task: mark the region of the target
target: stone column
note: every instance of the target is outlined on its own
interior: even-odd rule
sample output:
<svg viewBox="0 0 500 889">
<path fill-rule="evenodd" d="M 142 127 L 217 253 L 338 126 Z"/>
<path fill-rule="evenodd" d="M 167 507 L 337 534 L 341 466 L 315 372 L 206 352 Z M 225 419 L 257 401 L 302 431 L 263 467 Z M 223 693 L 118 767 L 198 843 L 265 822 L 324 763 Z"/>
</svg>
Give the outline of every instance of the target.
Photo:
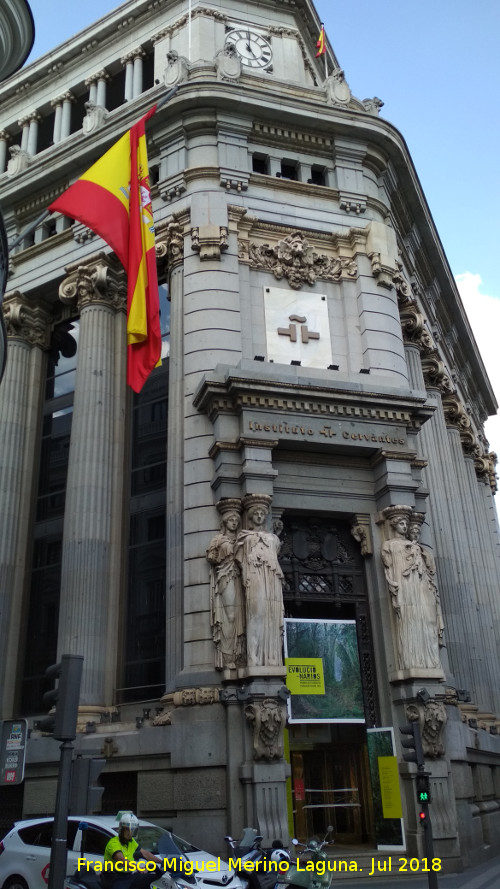
<svg viewBox="0 0 500 889">
<path fill-rule="evenodd" d="M 133 85 L 134 63 L 134 53 L 130 52 L 125 56 L 121 58 L 121 63 L 125 69 L 125 78 L 124 101 L 127 102 L 133 98 Z"/>
<path fill-rule="evenodd" d="M 89 88 L 89 101 L 101 107 L 106 108 L 106 83 L 111 79 L 107 72 L 103 69 L 90 77 L 85 81 L 85 85 Z"/>
<path fill-rule="evenodd" d="M 62 97 L 61 129 L 60 138 L 62 140 L 68 137 L 71 132 L 71 104 L 76 100 L 71 92 L 66 92 Z"/>
<path fill-rule="evenodd" d="M 10 136 L 6 130 L 0 130 L 0 174 L 5 173 L 7 162 L 7 145 L 10 140 Z"/>
<path fill-rule="evenodd" d="M 24 153 L 28 151 L 29 137 L 30 117 L 26 116 L 18 121 L 18 125 L 21 129 L 21 149 Z"/>
<path fill-rule="evenodd" d="M 141 46 L 135 51 L 133 65 L 133 98 L 137 97 L 142 93 L 143 87 L 143 58 L 145 57 L 145 53 Z"/>
<path fill-rule="evenodd" d="M 173 223 L 163 232 L 158 232 L 156 248 L 158 258 L 167 260 L 170 269 L 169 282 L 169 297 L 171 305 L 171 332 L 169 366 L 169 410 L 168 414 L 167 447 L 168 458 L 166 488 L 166 532 L 167 564 L 166 587 L 168 591 L 166 607 L 166 687 L 168 691 L 173 680 L 183 667 L 183 603 L 184 581 L 183 513 L 184 507 L 184 369 L 183 352 L 184 330 L 184 239 L 181 225 Z"/>
<path fill-rule="evenodd" d="M 498 577 L 500 573 L 500 539 L 498 523 L 498 516 L 493 497 L 493 493 L 496 488 L 496 484 L 493 454 L 486 454 L 474 460 L 474 470 L 469 467 L 469 481 L 471 493 L 471 501 L 477 523 L 481 556 L 487 574 L 488 590 L 488 599 L 491 607 L 493 619 L 493 634 L 495 639 L 496 657 L 493 661 L 493 674 L 496 703 L 496 713 L 500 712 L 500 702 L 498 698 L 500 694 L 500 598 L 498 594 Z"/>
<path fill-rule="evenodd" d="M 123 508 L 124 475 L 122 441 L 125 410 L 125 378 L 122 353 L 125 349 L 125 337 L 117 345 L 117 336 L 122 334 L 122 314 L 125 310 L 125 275 L 114 258 L 99 254 L 86 261 L 86 266 L 68 266 L 69 277 L 61 283 L 59 294 L 62 301 L 78 307 L 80 314 L 80 330 L 64 521 L 58 647 L 58 653 L 82 654 L 84 658 L 81 699 L 89 719 L 98 718 L 101 708 L 111 704 L 116 671 L 116 655 L 118 631 L 118 603 L 121 583 L 120 558 L 123 536 Z M 117 467 L 117 456 L 123 462 Z"/>
<path fill-rule="evenodd" d="M 42 308 L 27 300 L 19 290 L 6 295 L 3 308 L 8 338 L 9 355 L 0 391 L 0 437 L 1 441 L 0 480 L 0 718 L 14 717 L 16 682 L 25 604 L 27 571 L 30 564 L 29 536 L 32 522 L 31 508 L 33 501 L 39 451 L 40 419 L 43 403 L 46 372 L 46 350 L 50 337 L 50 318 Z"/>
<path fill-rule="evenodd" d="M 43 118 L 37 112 L 33 112 L 30 116 L 29 121 L 29 125 L 28 146 L 27 150 L 29 155 L 35 155 L 37 151 L 38 134 L 39 124 Z"/>
</svg>

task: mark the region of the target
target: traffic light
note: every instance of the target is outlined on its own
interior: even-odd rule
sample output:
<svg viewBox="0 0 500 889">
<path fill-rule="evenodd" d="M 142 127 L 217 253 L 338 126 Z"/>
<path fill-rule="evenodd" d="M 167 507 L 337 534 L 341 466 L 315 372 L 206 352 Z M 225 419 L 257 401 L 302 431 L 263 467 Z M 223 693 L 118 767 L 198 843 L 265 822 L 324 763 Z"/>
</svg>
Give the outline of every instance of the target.
<svg viewBox="0 0 500 889">
<path fill-rule="evenodd" d="M 416 781 L 417 799 L 420 804 L 427 804 L 431 802 L 431 797 L 429 776 L 422 774 L 417 774 Z"/>
<path fill-rule="evenodd" d="M 105 788 L 95 784 L 107 761 L 103 758 L 77 757 L 72 764 L 69 814 L 88 815 L 101 810 L 101 799 Z"/>
<path fill-rule="evenodd" d="M 415 762 L 419 768 L 423 768 L 425 763 L 419 724 L 415 722 L 409 724 L 399 727 L 400 733 L 405 736 L 401 740 L 401 745 L 409 752 L 403 753 L 403 759 L 407 762 Z"/>
<path fill-rule="evenodd" d="M 419 815 L 419 821 L 420 825 L 424 828 L 427 828 L 429 824 L 428 816 L 426 812 L 420 810 Z"/>
<path fill-rule="evenodd" d="M 43 698 L 44 704 L 50 709 L 55 706 L 55 713 L 48 716 L 37 722 L 36 727 L 47 733 L 52 733 L 55 738 L 62 741 L 75 739 L 80 692 L 80 686 L 83 662 L 83 655 L 62 655 L 61 661 L 47 668 L 44 675 L 49 679 L 58 679 L 58 687 L 44 694 Z"/>
</svg>

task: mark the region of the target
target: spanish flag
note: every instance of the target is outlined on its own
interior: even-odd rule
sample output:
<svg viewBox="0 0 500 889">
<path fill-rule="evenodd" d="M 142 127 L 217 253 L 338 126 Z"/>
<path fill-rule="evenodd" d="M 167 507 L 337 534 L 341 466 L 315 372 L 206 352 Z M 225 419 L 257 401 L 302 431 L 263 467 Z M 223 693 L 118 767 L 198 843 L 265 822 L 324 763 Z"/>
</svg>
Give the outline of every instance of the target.
<svg viewBox="0 0 500 889">
<path fill-rule="evenodd" d="M 154 229 L 146 147 L 145 122 L 157 111 L 155 106 L 125 134 L 78 180 L 48 207 L 49 211 L 57 211 L 83 223 L 109 244 L 124 266 L 128 277 L 127 300 L 127 382 L 135 392 L 139 392 L 151 371 L 161 360 L 161 335 L 159 313 L 159 299 L 156 266 Z"/>
<path fill-rule="evenodd" d="M 316 46 L 318 50 L 316 54 L 316 58 L 326 53 L 326 49 L 325 34 L 324 24 L 321 24 L 321 28 L 318 40 Z"/>
</svg>

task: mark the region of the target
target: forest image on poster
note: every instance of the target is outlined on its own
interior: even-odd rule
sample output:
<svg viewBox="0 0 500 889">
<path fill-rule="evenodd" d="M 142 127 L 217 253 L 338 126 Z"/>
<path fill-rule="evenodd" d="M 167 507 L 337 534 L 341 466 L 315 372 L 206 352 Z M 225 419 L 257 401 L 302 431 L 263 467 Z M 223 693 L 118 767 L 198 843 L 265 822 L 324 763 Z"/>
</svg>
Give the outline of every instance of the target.
<svg viewBox="0 0 500 889">
<path fill-rule="evenodd" d="M 292 694 L 289 700 L 290 714 L 290 722 L 364 722 L 364 710 L 355 621 L 309 620 L 286 619 L 285 624 L 285 658 L 322 658 L 325 690 L 325 695 Z"/>
</svg>

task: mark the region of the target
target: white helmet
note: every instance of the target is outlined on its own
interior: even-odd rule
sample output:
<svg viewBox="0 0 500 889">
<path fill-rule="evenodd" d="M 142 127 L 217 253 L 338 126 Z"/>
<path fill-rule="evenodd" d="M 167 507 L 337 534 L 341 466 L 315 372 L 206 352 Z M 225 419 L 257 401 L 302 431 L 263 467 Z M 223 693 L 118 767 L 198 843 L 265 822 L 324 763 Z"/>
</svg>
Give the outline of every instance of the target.
<svg viewBox="0 0 500 889">
<path fill-rule="evenodd" d="M 274 848 L 270 856 L 271 860 L 278 863 L 283 862 L 290 862 L 290 856 L 287 850 L 283 848 Z"/>
<path fill-rule="evenodd" d="M 139 822 L 136 816 L 131 812 L 121 812 L 119 818 L 119 829 L 129 829 L 132 836 L 136 836 L 138 831 L 139 826 Z"/>
</svg>

